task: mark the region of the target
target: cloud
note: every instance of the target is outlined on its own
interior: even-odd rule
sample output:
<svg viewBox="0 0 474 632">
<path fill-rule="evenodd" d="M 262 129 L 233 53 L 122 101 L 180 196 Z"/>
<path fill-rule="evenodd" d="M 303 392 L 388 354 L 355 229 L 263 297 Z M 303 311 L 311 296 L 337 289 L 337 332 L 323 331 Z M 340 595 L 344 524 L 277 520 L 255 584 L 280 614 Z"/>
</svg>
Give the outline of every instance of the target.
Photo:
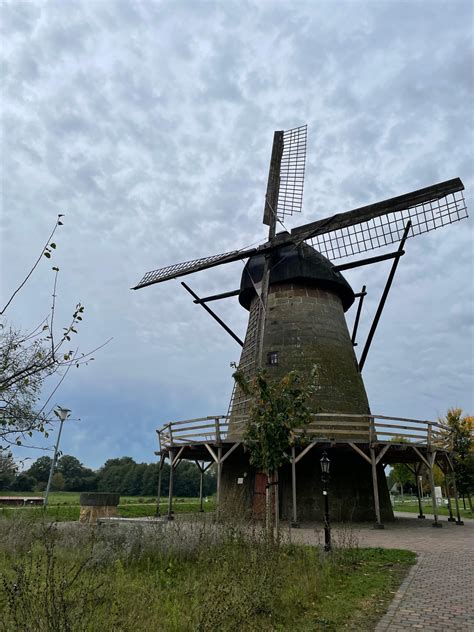
<svg viewBox="0 0 474 632">
<path fill-rule="evenodd" d="M 154 427 L 165 420 L 226 412 L 231 386 L 230 361 L 238 359 L 239 347 L 189 298 L 177 281 L 131 293 L 130 288 L 146 270 L 240 247 L 266 238 L 261 220 L 273 131 L 309 122 L 309 136 L 303 215 L 287 220 L 290 227 L 460 175 L 465 182 L 468 205 L 472 207 L 472 5 L 467 2 L 430 4 L 429 12 L 421 3 L 168 2 L 62 3 L 3 3 L 3 68 L 2 295 L 7 296 L 31 264 L 58 212 L 67 214 L 54 259 L 61 267 L 57 322 L 65 320 L 79 299 L 87 306 L 80 345 L 90 349 L 112 335 L 114 339 L 90 365 L 68 377 L 58 398 L 84 420 L 79 433 L 63 441 L 87 465 L 98 466 L 108 457 L 129 453 L 140 461 L 153 459 Z M 409 241 L 369 356 L 364 377 L 374 411 L 423 418 L 435 417 L 454 403 L 472 411 L 472 326 L 473 304 L 472 224 L 469 220 Z M 48 313 L 52 279 L 46 264 L 10 310 L 10 319 L 26 328 Z M 389 264 L 346 274 L 357 290 L 365 282 L 369 290 L 360 331 L 360 350 L 386 279 Z M 238 263 L 190 276 L 189 284 L 201 295 L 238 288 L 242 264 Z M 233 298 L 215 305 L 215 309 L 243 337 L 247 315 Z"/>
</svg>

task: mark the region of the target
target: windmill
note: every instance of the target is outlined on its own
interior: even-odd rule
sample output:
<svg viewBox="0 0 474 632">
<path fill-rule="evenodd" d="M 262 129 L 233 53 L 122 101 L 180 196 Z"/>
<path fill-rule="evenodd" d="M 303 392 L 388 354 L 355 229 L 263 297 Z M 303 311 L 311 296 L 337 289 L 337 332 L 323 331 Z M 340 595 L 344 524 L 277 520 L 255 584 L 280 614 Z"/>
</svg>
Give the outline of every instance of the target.
<svg viewBox="0 0 474 632">
<path fill-rule="evenodd" d="M 239 289 L 201 298 L 183 281 L 183 286 L 193 297 L 242 347 L 239 369 L 249 378 L 263 367 L 276 379 L 294 368 L 308 374 L 315 363 L 320 369 L 314 412 L 339 417 L 329 426 L 323 443 L 311 442 L 317 448 L 332 447 L 333 471 L 333 503 L 340 518 L 372 519 L 372 502 L 375 497 L 377 523 L 393 517 L 380 453 L 378 460 L 373 427 L 367 449 L 357 438 L 369 431 L 371 413 L 361 374 L 390 288 L 407 239 L 452 223 L 467 217 L 461 180 L 456 178 L 399 196 L 278 232 L 278 224 L 284 225 L 285 217 L 302 211 L 307 132 L 306 125 L 291 130 L 275 131 L 262 221 L 268 228 L 268 240 L 255 247 L 235 250 L 169 266 L 146 273 L 134 289 L 138 289 L 232 262 L 248 259 L 243 271 Z M 263 485 L 258 472 L 249 473 L 245 454 L 238 447 L 239 430 L 249 411 L 250 401 L 235 386 L 226 419 L 226 442 L 233 446 L 227 453 L 226 467 L 219 484 L 221 490 L 231 491 L 237 481 L 245 481 L 247 497 L 256 510 Z M 358 361 L 354 352 L 357 330 L 366 288 L 355 294 L 341 273 L 345 270 L 392 259 L 392 267 L 369 333 Z M 291 515 L 291 494 L 293 498 L 293 516 L 296 521 L 295 463 L 299 462 L 298 495 L 302 500 L 301 517 L 310 519 L 318 516 L 320 510 L 316 448 L 312 458 L 307 448 L 292 458 L 293 471 L 284 470 L 280 482 L 282 512 Z M 217 316 L 207 303 L 237 295 L 242 306 L 250 313 L 244 342 Z M 202 445 L 221 463 L 222 434 L 218 426 L 212 442 L 201 438 L 169 444 L 167 450 L 173 464 L 181 458 L 194 458 Z M 337 259 L 357 256 L 396 243 L 395 251 L 336 264 Z M 344 314 L 357 300 L 358 304 L 353 331 L 349 334 Z M 364 459 L 373 465 L 371 471 Z"/>
</svg>

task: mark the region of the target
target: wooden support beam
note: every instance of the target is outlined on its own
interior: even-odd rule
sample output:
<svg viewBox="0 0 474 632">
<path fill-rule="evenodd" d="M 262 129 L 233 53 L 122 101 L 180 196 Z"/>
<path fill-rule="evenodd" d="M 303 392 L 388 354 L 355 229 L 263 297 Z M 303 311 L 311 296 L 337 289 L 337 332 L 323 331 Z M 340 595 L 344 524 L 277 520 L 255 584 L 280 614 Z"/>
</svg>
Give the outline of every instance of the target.
<svg viewBox="0 0 474 632">
<path fill-rule="evenodd" d="M 379 453 L 376 458 L 376 465 L 377 465 L 392 445 L 388 444 L 384 446 Z"/>
<path fill-rule="evenodd" d="M 429 462 L 428 473 L 429 480 L 431 492 L 433 510 L 434 518 L 433 527 L 442 527 L 442 524 L 439 522 L 438 509 L 436 498 L 434 480 L 433 471 L 433 467 L 435 460 L 436 456 L 436 452 L 432 453 L 428 453 L 428 458 Z"/>
<path fill-rule="evenodd" d="M 385 527 L 382 523 L 381 518 L 379 496 L 378 486 L 377 469 L 375 451 L 375 447 L 370 447 L 371 460 L 372 472 L 373 488 L 374 496 L 374 504 L 376 519 L 376 523 L 373 528 L 383 529 Z"/>
<path fill-rule="evenodd" d="M 421 463 L 415 464 L 415 479 L 418 499 L 419 511 L 418 519 L 425 519 L 425 515 L 423 514 L 422 499 L 422 487 L 420 479 L 419 481 L 421 468 Z"/>
<path fill-rule="evenodd" d="M 173 476 L 174 470 L 173 465 L 174 455 L 174 451 L 171 447 L 169 451 L 170 465 L 169 486 L 168 509 L 167 519 L 170 521 L 174 519 L 173 514 L 172 506 L 173 490 Z"/>
<path fill-rule="evenodd" d="M 402 238 L 399 245 L 399 248 L 391 268 L 386 284 L 370 329 L 359 363 L 359 371 L 362 372 L 371 344 L 373 338 L 386 301 L 397 269 L 400 258 L 404 252 L 403 250 L 411 225 L 411 221 L 408 221 L 405 228 Z"/>
<path fill-rule="evenodd" d="M 309 445 L 305 447 L 303 451 L 296 457 L 295 462 L 296 463 L 297 463 L 314 447 L 317 443 L 316 439 L 309 444 Z"/>
<path fill-rule="evenodd" d="M 164 461 L 162 453 L 160 451 L 160 456 L 158 474 L 157 497 L 157 501 L 156 516 L 159 517 L 161 516 L 160 507 L 161 494 L 162 474 L 163 461 Z"/>
<path fill-rule="evenodd" d="M 217 468 L 217 481 L 216 504 L 216 519 L 219 520 L 220 516 L 221 489 L 222 464 L 222 447 L 220 446 L 218 447 Z"/>
<path fill-rule="evenodd" d="M 367 286 L 363 285 L 362 290 L 358 295 L 360 297 L 355 318 L 352 335 L 351 339 L 353 346 L 357 346 L 356 339 L 357 332 L 363 303 L 364 298 L 366 295 L 366 287 Z"/>
<path fill-rule="evenodd" d="M 202 462 L 202 466 L 196 459 L 195 463 L 199 469 L 200 473 L 199 495 L 200 511 L 201 512 L 203 512 L 203 486 L 204 466 L 204 462 Z"/>
<path fill-rule="evenodd" d="M 213 459 L 217 464 L 218 462 L 218 458 L 214 451 L 212 449 L 209 445 L 210 444 L 206 443 L 204 444 L 207 449 L 211 455 Z"/>
<path fill-rule="evenodd" d="M 184 450 L 185 446 L 182 446 L 179 450 L 175 458 L 173 459 L 172 466 L 175 467 L 181 455 Z"/>
<path fill-rule="evenodd" d="M 243 342 L 215 313 L 203 302 L 201 300 L 187 284 L 181 281 L 181 284 L 197 301 L 209 314 L 239 345 L 243 347 Z"/>
<path fill-rule="evenodd" d="M 461 526 L 465 524 L 464 523 L 461 518 L 459 504 L 459 500 L 458 496 L 456 483 L 455 472 L 453 464 L 450 458 L 448 456 L 448 462 L 450 463 L 452 474 L 452 480 L 454 495 L 456 510 L 457 517 L 456 524 Z"/>
<path fill-rule="evenodd" d="M 197 304 L 200 304 L 213 301 L 236 296 L 240 294 L 240 289 L 236 290 L 209 296 L 198 299 L 195 299 L 193 302 Z"/>
<path fill-rule="evenodd" d="M 293 518 L 291 526 L 295 528 L 299 526 L 297 518 L 297 509 L 296 486 L 296 457 L 295 448 L 296 447 L 292 446 L 291 451 L 292 490 L 292 500 Z"/>
<path fill-rule="evenodd" d="M 225 453 L 221 460 L 221 462 L 224 462 L 238 447 L 242 444 L 239 442 L 237 442 Z"/>
<path fill-rule="evenodd" d="M 370 464 L 372 463 L 371 460 L 372 459 L 355 444 L 351 442 L 348 442 L 349 446 L 361 456 Z"/>
<path fill-rule="evenodd" d="M 418 449 L 416 446 L 412 445 L 411 446 L 420 459 L 427 467 L 427 468 L 431 468 L 430 462 L 426 459 Z"/>
</svg>

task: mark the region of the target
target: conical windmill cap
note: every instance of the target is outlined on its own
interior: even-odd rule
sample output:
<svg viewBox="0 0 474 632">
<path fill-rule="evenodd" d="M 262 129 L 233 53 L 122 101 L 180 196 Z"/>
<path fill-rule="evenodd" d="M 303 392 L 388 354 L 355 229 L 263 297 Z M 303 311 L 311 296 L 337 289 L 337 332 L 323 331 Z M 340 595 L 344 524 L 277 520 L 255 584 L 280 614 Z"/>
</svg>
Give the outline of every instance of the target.
<svg viewBox="0 0 474 632">
<path fill-rule="evenodd" d="M 331 262 L 307 243 L 303 242 L 297 246 L 293 244 L 281 246 L 271 253 L 271 262 L 270 285 L 291 282 L 302 283 L 333 292 L 341 298 L 344 311 L 348 311 L 355 299 L 354 292 L 342 274 L 336 270 Z M 248 310 L 256 294 L 255 288 L 262 280 L 265 259 L 265 255 L 258 255 L 250 258 L 244 268 L 241 281 L 239 300 L 240 304 Z"/>
</svg>

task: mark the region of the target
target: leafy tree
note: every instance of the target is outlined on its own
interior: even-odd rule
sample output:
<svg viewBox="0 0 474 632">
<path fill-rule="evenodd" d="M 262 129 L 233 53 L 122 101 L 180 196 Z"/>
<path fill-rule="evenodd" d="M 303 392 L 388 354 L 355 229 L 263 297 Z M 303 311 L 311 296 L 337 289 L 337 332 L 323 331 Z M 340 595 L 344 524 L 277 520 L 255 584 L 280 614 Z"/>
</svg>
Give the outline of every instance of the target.
<svg viewBox="0 0 474 632">
<path fill-rule="evenodd" d="M 16 473 L 17 471 L 17 467 L 14 461 L 12 453 L 0 453 L 0 489 L 7 490 L 11 488 L 15 480 Z"/>
<path fill-rule="evenodd" d="M 64 489 L 67 491 L 89 491 L 95 488 L 96 484 L 96 476 L 93 471 L 88 468 L 84 467 L 82 463 L 75 457 L 68 455 L 63 455 L 58 461 L 57 470 L 62 473 L 65 482 Z"/>
<path fill-rule="evenodd" d="M 65 486 L 65 482 L 64 477 L 61 472 L 55 472 L 52 478 L 51 486 L 51 490 L 54 491 L 63 491 Z"/>
<path fill-rule="evenodd" d="M 472 512 L 472 504 L 471 495 L 474 490 L 474 443 L 473 439 L 474 423 L 474 417 L 467 415 L 463 415 L 462 409 L 458 408 L 450 408 L 445 417 L 438 420 L 444 427 L 444 435 L 452 455 L 457 488 L 460 494 L 468 497 L 471 510 Z"/>
<path fill-rule="evenodd" d="M 50 470 L 51 468 L 52 460 L 49 456 L 44 456 L 38 458 L 29 468 L 26 473 L 37 481 L 46 483 L 48 479 Z"/>
<path fill-rule="evenodd" d="M 11 484 L 11 489 L 15 491 L 23 491 L 28 492 L 33 491 L 35 487 L 37 482 L 34 478 L 23 472 L 16 477 L 12 485 Z"/>
<path fill-rule="evenodd" d="M 146 496 L 153 496 L 157 493 L 158 479 L 158 465 L 154 463 L 152 464 L 148 464 L 142 478 L 142 484 L 141 495 Z"/>
</svg>

